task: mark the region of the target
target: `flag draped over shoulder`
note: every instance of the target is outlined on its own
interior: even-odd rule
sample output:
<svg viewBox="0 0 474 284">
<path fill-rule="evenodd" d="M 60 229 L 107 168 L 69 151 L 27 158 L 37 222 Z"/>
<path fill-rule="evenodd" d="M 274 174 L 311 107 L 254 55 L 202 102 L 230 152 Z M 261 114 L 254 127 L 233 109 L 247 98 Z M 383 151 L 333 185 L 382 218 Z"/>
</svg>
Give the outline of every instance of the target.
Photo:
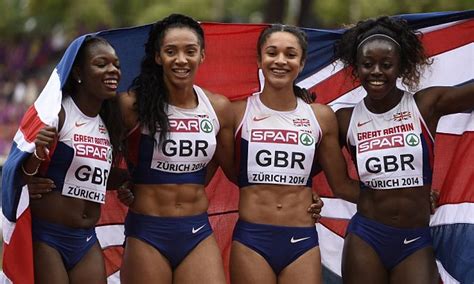
<svg viewBox="0 0 474 284">
<path fill-rule="evenodd" d="M 474 156 L 473 140 L 474 118 L 470 112 L 444 117 L 440 123 L 436 137 L 434 182 L 432 186 L 441 192 L 440 207 L 432 218 L 431 223 L 438 264 L 444 283 L 474 283 L 474 190 L 470 189 L 474 181 L 474 167 L 470 161 Z M 60 105 L 61 87 L 70 70 L 73 59 L 82 41 L 83 36 L 71 44 L 34 106 L 28 110 L 15 138 L 15 143 L 4 169 L 3 189 L 4 238 L 5 244 L 3 269 L 7 277 L 15 283 L 31 283 L 32 275 L 31 257 L 31 240 L 27 193 L 18 180 L 19 174 L 18 167 L 34 148 L 33 140 L 38 130 L 45 124 L 56 124 Z M 206 48 L 206 58 L 197 75 L 197 84 L 213 92 L 227 96 L 232 100 L 242 99 L 261 88 L 256 55 L 256 42 L 260 31 L 268 25 L 261 24 L 236 24 L 202 23 L 205 32 Z M 425 72 L 420 88 L 437 85 L 450 86 L 464 84 L 474 79 L 474 11 L 401 15 L 410 25 L 424 33 L 422 40 L 430 57 L 434 59 L 434 65 Z M 355 83 L 350 74 L 338 61 L 333 62 L 333 50 L 335 41 L 339 39 L 344 30 L 326 30 L 304 29 L 308 36 L 309 46 L 307 62 L 297 81 L 299 85 L 317 92 L 317 102 L 331 105 L 335 110 L 344 106 L 352 106 L 365 96 L 363 89 Z M 313 188 L 322 196 L 325 203 L 322 213 L 323 217 L 317 227 L 320 241 L 325 283 L 340 283 L 343 238 L 349 220 L 355 212 L 355 205 L 333 197 L 322 173 L 314 179 Z M 210 200 L 209 214 L 224 260 L 227 273 L 232 230 L 238 217 L 238 189 L 227 181 L 222 173 L 218 172 L 206 191 Z M 114 191 L 108 194 L 97 229 L 98 238 L 105 254 L 107 272 L 109 283 L 118 283 L 124 237 L 123 220 L 127 209 L 116 200 Z M 126 91 L 139 71 L 139 66 L 144 53 L 144 47 L 151 25 L 98 32 L 114 46 L 121 61 L 122 76 L 119 91 Z M 23 249 L 20 254 L 12 252 L 17 249 Z"/>
<path fill-rule="evenodd" d="M 61 89 L 65 83 L 78 50 L 84 39 L 84 35 L 71 43 L 60 62 L 54 70 L 45 87 L 33 105 L 27 110 L 15 135 L 12 147 L 8 158 L 3 166 L 2 187 L 3 239 L 4 243 L 3 260 L 3 269 L 8 281 L 15 283 L 33 283 L 33 273 L 31 227 L 31 216 L 28 208 L 29 202 L 27 187 L 22 184 L 21 177 L 21 165 L 35 149 L 34 141 L 38 131 L 46 125 L 57 126 L 58 122 L 58 114 L 60 110 L 62 94 Z"/>
</svg>

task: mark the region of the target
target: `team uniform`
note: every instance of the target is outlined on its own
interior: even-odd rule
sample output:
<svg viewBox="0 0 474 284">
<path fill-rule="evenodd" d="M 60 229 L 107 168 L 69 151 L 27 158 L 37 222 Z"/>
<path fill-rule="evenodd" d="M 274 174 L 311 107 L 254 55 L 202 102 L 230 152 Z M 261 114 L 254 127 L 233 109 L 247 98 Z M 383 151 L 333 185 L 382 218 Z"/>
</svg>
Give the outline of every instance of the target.
<svg viewBox="0 0 474 284">
<path fill-rule="evenodd" d="M 236 134 L 236 158 L 239 162 L 238 171 L 238 179 L 239 187 L 244 191 L 246 186 L 262 184 L 289 185 L 305 186 L 311 189 L 314 172 L 313 168 L 316 150 L 322 136 L 321 129 L 311 107 L 298 97 L 297 106 L 293 111 L 275 111 L 265 106 L 260 99 L 260 94 L 255 94 L 247 99 L 247 106 L 241 123 Z M 307 251 L 318 245 L 318 236 L 315 227 L 296 227 L 278 226 L 250 223 L 239 219 L 234 230 L 233 239 L 254 250 L 265 258 L 276 274 L 280 273 L 283 269 Z"/>
<path fill-rule="evenodd" d="M 76 105 L 71 97 L 67 95 L 61 103 L 65 113 L 65 120 L 62 128 L 58 134 L 58 142 L 51 151 L 51 158 L 49 162 L 42 165 L 42 170 L 48 178 L 52 179 L 57 188 L 65 196 L 103 204 L 105 199 L 107 179 L 111 168 L 112 160 L 112 148 L 107 130 L 100 116 L 89 117 L 82 113 Z M 58 250 L 68 270 L 74 267 L 97 241 L 95 229 L 81 229 L 71 228 L 37 219 L 33 215 L 32 230 L 33 241 L 41 241 Z"/>
<path fill-rule="evenodd" d="M 58 224 L 43 221 L 34 217 L 32 220 L 32 239 L 35 241 L 43 242 L 56 249 L 60 254 L 66 269 L 67 270 L 71 270 L 82 258 L 97 241 L 96 233 L 94 228 L 86 229 L 71 228 Z"/>
<path fill-rule="evenodd" d="M 354 108 L 349 126 L 347 137 L 347 145 L 356 164 L 362 190 L 369 188 L 376 190 L 393 190 L 412 187 L 418 187 L 432 183 L 433 154 L 433 140 L 421 115 L 412 94 L 405 92 L 399 104 L 385 113 L 377 114 L 370 112 L 365 105 L 364 101 L 359 102 Z M 402 229 L 388 226 L 367 218 L 357 213 L 352 219 L 346 233 L 352 233 L 358 236 L 368 243 L 378 254 L 386 268 L 391 269 L 412 253 L 427 246 L 431 246 L 431 239 L 428 227 L 412 229 Z"/>
<path fill-rule="evenodd" d="M 193 86 L 198 99 L 198 107 L 191 109 L 184 109 L 168 104 L 169 132 L 165 141 L 159 141 L 159 131 L 155 135 L 157 145 L 144 127 L 136 127 L 131 133 L 129 139 L 129 166 L 134 184 L 199 184 L 204 185 L 207 165 L 214 155 L 217 143 L 216 136 L 219 131 L 219 121 L 210 101 L 201 88 Z M 207 213 L 195 216 L 183 217 L 167 217 L 147 216 L 129 211 L 125 223 L 125 236 L 139 239 L 149 244 L 158 250 L 168 259 L 174 270 L 186 256 L 203 240 L 212 234 L 212 229 L 209 223 Z"/>
</svg>

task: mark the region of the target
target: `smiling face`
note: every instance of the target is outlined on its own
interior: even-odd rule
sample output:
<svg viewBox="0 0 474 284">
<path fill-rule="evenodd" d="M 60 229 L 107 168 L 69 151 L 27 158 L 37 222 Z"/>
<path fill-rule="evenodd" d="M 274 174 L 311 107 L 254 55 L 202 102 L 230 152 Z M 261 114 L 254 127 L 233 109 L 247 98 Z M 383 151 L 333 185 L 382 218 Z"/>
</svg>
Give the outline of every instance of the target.
<svg viewBox="0 0 474 284">
<path fill-rule="evenodd" d="M 381 100 L 394 93 L 397 91 L 396 84 L 397 78 L 400 74 L 400 58 L 398 46 L 391 41 L 381 38 L 375 38 L 363 44 L 357 51 L 357 75 L 363 87 L 367 92 L 369 98 L 375 100 Z"/>
<path fill-rule="evenodd" d="M 178 27 L 174 28 L 171 28 L 166 31 L 159 51 L 155 55 L 155 62 L 163 67 L 164 79 L 167 86 L 172 86 L 176 88 L 180 88 L 192 86 L 198 67 L 204 61 L 204 51 L 201 47 L 201 44 L 197 35 L 192 29 L 185 27 Z"/>
<path fill-rule="evenodd" d="M 265 83 L 277 89 L 290 86 L 292 87 L 294 81 L 304 66 L 304 63 L 302 59 L 303 51 L 296 36 L 288 32 L 279 32 L 271 33 L 261 47 L 260 57 L 258 63 L 259 68 L 261 68 L 265 78 Z"/>
<path fill-rule="evenodd" d="M 109 45 L 103 42 L 95 42 L 87 46 L 83 62 L 77 67 L 76 72 L 77 79 L 79 79 L 83 82 L 80 84 L 81 88 L 93 98 L 104 100 L 114 97 L 116 93 L 121 74 L 119 60 L 113 48 Z"/>
</svg>

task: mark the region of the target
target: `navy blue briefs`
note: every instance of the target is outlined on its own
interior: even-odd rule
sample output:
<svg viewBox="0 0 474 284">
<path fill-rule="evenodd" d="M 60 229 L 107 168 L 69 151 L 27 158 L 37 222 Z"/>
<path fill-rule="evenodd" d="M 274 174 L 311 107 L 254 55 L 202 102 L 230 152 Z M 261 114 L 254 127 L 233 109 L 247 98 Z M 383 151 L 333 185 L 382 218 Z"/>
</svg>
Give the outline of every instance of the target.
<svg viewBox="0 0 474 284">
<path fill-rule="evenodd" d="M 317 232 L 315 226 L 307 227 L 299 227 L 277 226 L 272 225 L 251 223 L 239 220 L 236 225 L 233 235 L 233 240 L 243 244 L 260 254 L 268 262 L 277 276 L 283 269 L 309 250 L 319 245 Z"/>
<path fill-rule="evenodd" d="M 33 241 L 45 243 L 58 251 L 61 256 L 66 269 L 66 270 L 70 270 L 80 261 L 93 245 L 97 242 L 97 238 L 95 228 L 87 229 L 80 229 L 67 227 L 59 224 L 50 223 L 39 219 L 32 219 L 32 235 Z"/>
<path fill-rule="evenodd" d="M 384 265 L 388 269 L 392 269 L 407 257 L 421 249 L 432 245 L 432 241 L 429 227 L 424 227 L 412 229 L 403 229 L 389 226 L 367 218 L 357 213 L 352 218 L 347 229 L 347 234 L 351 233 L 357 235 L 374 249 Z"/>
<path fill-rule="evenodd" d="M 175 269 L 190 252 L 202 241 L 212 234 L 212 229 L 206 212 L 197 216 L 176 217 L 162 217 L 145 215 L 136 213 L 129 211 L 125 220 L 125 237 L 133 237 L 143 241 L 152 246 L 168 259 L 172 268 Z"/>
</svg>

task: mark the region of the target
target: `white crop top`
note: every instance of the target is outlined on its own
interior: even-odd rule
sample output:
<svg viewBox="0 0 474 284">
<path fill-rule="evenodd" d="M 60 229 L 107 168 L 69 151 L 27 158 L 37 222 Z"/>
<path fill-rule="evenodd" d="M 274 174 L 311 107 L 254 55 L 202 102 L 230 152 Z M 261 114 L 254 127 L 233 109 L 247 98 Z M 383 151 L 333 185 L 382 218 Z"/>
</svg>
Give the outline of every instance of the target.
<svg viewBox="0 0 474 284">
<path fill-rule="evenodd" d="M 431 183 L 433 152 L 433 140 L 422 118 L 412 94 L 405 92 L 399 104 L 385 113 L 378 114 L 370 112 L 365 105 L 364 101 L 358 102 L 353 111 L 347 135 L 347 142 L 357 166 L 357 170 L 363 187 L 382 190 L 416 187 Z"/>
<path fill-rule="evenodd" d="M 256 184 L 297 185 L 311 186 L 315 153 L 317 147 L 321 139 L 321 130 L 311 107 L 302 100 L 297 97 L 297 107 L 290 111 L 275 111 L 265 106 L 260 99 L 260 94 L 254 94 L 247 99 L 247 106 L 243 118 L 236 135 L 237 158 L 239 162 L 239 184 L 241 188 L 249 185 Z"/>
</svg>

